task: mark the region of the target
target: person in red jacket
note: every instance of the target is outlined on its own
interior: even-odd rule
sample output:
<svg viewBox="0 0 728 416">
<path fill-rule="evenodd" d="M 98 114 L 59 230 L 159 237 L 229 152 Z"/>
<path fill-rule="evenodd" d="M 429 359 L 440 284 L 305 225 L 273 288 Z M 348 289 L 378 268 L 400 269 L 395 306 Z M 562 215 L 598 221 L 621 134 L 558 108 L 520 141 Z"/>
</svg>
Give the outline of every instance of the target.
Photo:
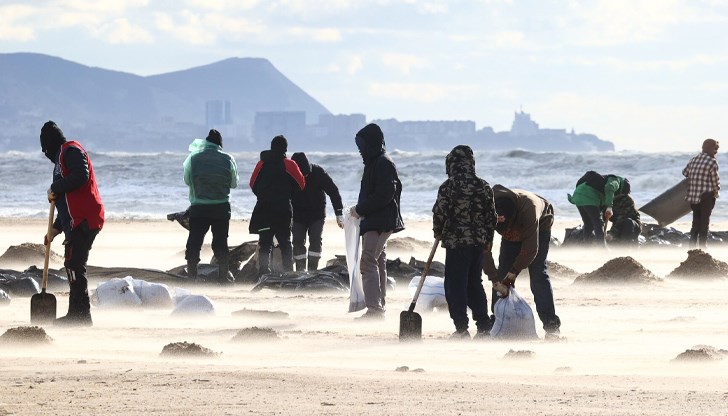
<svg viewBox="0 0 728 416">
<path fill-rule="evenodd" d="M 280 135 L 272 138 L 270 150 L 261 151 L 260 160 L 255 167 L 250 179 L 250 186 L 257 198 L 248 229 L 251 234 L 259 234 L 259 243 L 258 272 L 261 276 L 270 272 L 270 256 L 273 245 L 273 236 L 277 239 L 281 252 L 284 271 L 293 271 L 293 259 L 291 239 L 292 223 L 292 205 L 291 201 L 293 190 L 297 188 L 303 190 L 305 186 L 305 179 L 295 161 L 286 157 L 288 143 L 284 136 Z"/>
<path fill-rule="evenodd" d="M 86 275 L 86 265 L 94 240 L 103 226 L 105 218 L 104 207 L 99 193 L 95 176 L 91 161 L 85 149 L 77 141 L 67 141 L 61 129 L 51 120 L 43 125 L 40 135 L 41 149 L 45 156 L 54 164 L 53 181 L 47 192 L 49 201 L 56 201 L 57 214 L 50 236 L 44 237 L 44 243 L 49 244 L 60 232 L 65 232 L 65 259 L 64 264 L 68 278 L 70 290 L 68 312 L 66 316 L 57 319 L 54 323 L 64 325 L 91 326 L 90 301 L 88 293 L 88 281 Z"/>
</svg>

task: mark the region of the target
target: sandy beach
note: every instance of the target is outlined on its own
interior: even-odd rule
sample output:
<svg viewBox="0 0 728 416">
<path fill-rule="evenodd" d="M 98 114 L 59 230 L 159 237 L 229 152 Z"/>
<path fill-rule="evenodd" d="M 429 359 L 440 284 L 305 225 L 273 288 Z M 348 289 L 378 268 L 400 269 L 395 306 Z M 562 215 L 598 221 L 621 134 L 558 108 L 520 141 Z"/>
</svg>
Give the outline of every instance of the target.
<svg viewBox="0 0 728 416">
<path fill-rule="evenodd" d="M 347 313 L 348 292 L 289 292 L 266 289 L 252 293 L 250 284 L 227 287 L 208 285 L 184 287 L 214 300 L 215 316 L 171 318 L 171 309 L 92 309 L 93 328 L 44 327 L 53 343 L 35 346 L 1 344 L 3 388 L 0 392 L 0 415 L 139 415 L 143 414 L 194 415 L 432 415 L 477 415 L 490 413 L 516 415 L 728 415 L 728 354 L 723 360 L 673 361 L 678 355 L 699 345 L 728 350 L 728 280 L 665 279 L 650 285 L 575 285 L 573 276 L 551 275 L 557 312 L 562 321 L 562 340 L 450 342 L 447 338 L 454 328 L 446 312 L 423 313 L 423 343 L 398 342 L 399 312 L 407 308 L 412 296 L 403 284 L 388 294 L 386 321 L 360 322 L 353 319 L 361 313 Z M 170 221 L 109 221 L 95 243 L 88 263 L 93 266 L 168 269 L 182 265 L 187 231 Z M 629 255 L 662 279 L 688 257 L 686 248 L 659 247 L 588 251 L 553 248 L 548 259 L 581 273 L 591 272 L 612 258 Z M 432 239 L 430 222 L 406 222 L 406 230 L 392 237 L 400 240 L 388 249 L 389 258 L 426 260 Z M 15 244 L 42 242 L 46 224 L 44 220 L 1 219 L 0 252 Z M 9 305 L 0 305 L 0 334 L 11 328 L 30 325 L 29 298 L 14 297 Z M 166 344 L 185 341 L 197 343 L 219 354 L 205 358 L 171 358 L 159 355 Z M 324 260 L 343 253 L 343 234 L 330 219 L 324 233 Z M 232 340 L 240 330 L 253 327 L 276 330 L 278 339 Z M 231 222 L 230 246 L 257 239 L 247 233 L 247 222 Z M 516 288 L 534 306 L 526 275 L 518 279 Z M 728 262 L 728 247 L 714 246 L 707 251 L 716 259 Z M 243 309 L 287 313 L 287 317 L 233 313 Z M 56 292 L 59 316 L 65 314 L 68 292 Z M 563 240 L 563 229 L 576 223 L 556 223 L 554 235 Z M 728 224 L 713 224 L 710 229 L 726 230 Z M 62 253 L 60 240 L 53 243 L 53 251 Z M 444 249 L 439 249 L 435 260 L 444 261 Z M 91 276 L 90 290 L 102 281 Z M 203 253 L 203 262 L 211 257 L 209 247 Z M 687 232 L 686 222 L 673 226 Z M 537 332 L 542 339 L 544 334 L 537 320 Z M 12 266 L 20 271 L 31 264 Z"/>
</svg>

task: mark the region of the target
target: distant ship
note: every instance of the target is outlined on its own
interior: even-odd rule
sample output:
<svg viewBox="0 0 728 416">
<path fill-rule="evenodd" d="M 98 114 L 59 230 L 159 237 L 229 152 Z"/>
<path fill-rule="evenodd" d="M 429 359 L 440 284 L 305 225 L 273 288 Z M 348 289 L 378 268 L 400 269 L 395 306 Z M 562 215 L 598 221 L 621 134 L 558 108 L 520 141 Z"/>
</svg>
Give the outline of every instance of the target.
<svg viewBox="0 0 728 416">
<path fill-rule="evenodd" d="M 530 115 L 521 110 L 516 112 L 510 131 L 504 132 L 494 132 L 492 128 L 484 128 L 475 133 L 483 138 L 486 148 L 503 150 L 512 149 L 520 149 L 538 151 L 563 151 L 572 152 L 615 151 L 614 143 L 600 139 L 596 135 L 584 133 L 576 134 L 573 129 L 569 132 L 565 129 L 541 129 L 539 124 L 532 120 Z"/>
</svg>

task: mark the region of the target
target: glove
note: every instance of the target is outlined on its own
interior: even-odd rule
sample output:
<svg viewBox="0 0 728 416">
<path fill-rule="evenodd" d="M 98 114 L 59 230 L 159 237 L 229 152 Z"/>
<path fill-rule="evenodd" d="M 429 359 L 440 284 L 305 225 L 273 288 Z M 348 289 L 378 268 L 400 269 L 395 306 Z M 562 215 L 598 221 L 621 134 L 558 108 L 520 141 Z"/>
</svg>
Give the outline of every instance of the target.
<svg viewBox="0 0 728 416">
<path fill-rule="evenodd" d="M 50 202 L 56 200 L 57 196 L 56 195 L 52 190 L 50 187 L 47 191 L 47 195 L 49 203 Z"/>
<path fill-rule="evenodd" d="M 515 281 L 517 277 L 516 273 L 508 272 L 502 282 L 506 286 L 515 288 Z"/>
<path fill-rule="evenodd" d="M 353 217 L 358 219 L 361 218 L 359 214 L 358 214 L 356 210 L 356 206 L 352 206 L 350 210 L 350 215 Z"/>
<path fill-rule="evenodd" d="M 337 215 L 336 218 L 336 222 L 339 227 L 343 229 L 344 227 L 344 219 L 343 215 Z"/>
<path fill-rule="evenodd" d="M 499 296 L 503 298 L 508 297 L 509 293 L 509 286 L 506 285 L 500 282 L 493 282 L 493 289 L 497 292 Z"/>
<path fill-rule="evenodd" d="M 613 215 L 613 209 L 610 207 L 609 207 L 605 210 L 604 214 L 604 218 L 605 222 L 609 221 L 609 220 Z"/>
</svg>

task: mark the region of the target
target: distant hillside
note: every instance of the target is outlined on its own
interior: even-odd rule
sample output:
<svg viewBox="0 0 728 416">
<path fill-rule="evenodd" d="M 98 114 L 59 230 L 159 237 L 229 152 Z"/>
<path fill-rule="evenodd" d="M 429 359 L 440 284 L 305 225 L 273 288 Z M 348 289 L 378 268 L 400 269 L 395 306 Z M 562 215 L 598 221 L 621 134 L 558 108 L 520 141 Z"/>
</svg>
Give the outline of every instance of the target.
<svg viewBox="0 0 728 416">
<path fill-rule="evenodd" d="M 85 66 L 59 58 L 40 54 L 14 53 L 0 55 L 0 144 L 4 150 L 28 150 L 37 148 L 40 126 L 49 119 L 56 120 L 70 138 L 79 138 L 92 145 L 95 150 L 133 150 L 137 151 L 184 150 L 191 139 L 206 134 L 206 102 L 216 100 L 229 101 L 232 124 L 223 135 L 250 141 L 249 133 L 256 111 L 304 111 L 307 123 L 316 123 L 320 114 L 330 114 L 327 109 L 284 76 L 268 60 L 256 58 L 232 58 L 212 64 L 175 72 L 145 77 L 132 74 Z M 228 144 L 231 148 L 242 147 L 232 139 Z"/>
</svg>

